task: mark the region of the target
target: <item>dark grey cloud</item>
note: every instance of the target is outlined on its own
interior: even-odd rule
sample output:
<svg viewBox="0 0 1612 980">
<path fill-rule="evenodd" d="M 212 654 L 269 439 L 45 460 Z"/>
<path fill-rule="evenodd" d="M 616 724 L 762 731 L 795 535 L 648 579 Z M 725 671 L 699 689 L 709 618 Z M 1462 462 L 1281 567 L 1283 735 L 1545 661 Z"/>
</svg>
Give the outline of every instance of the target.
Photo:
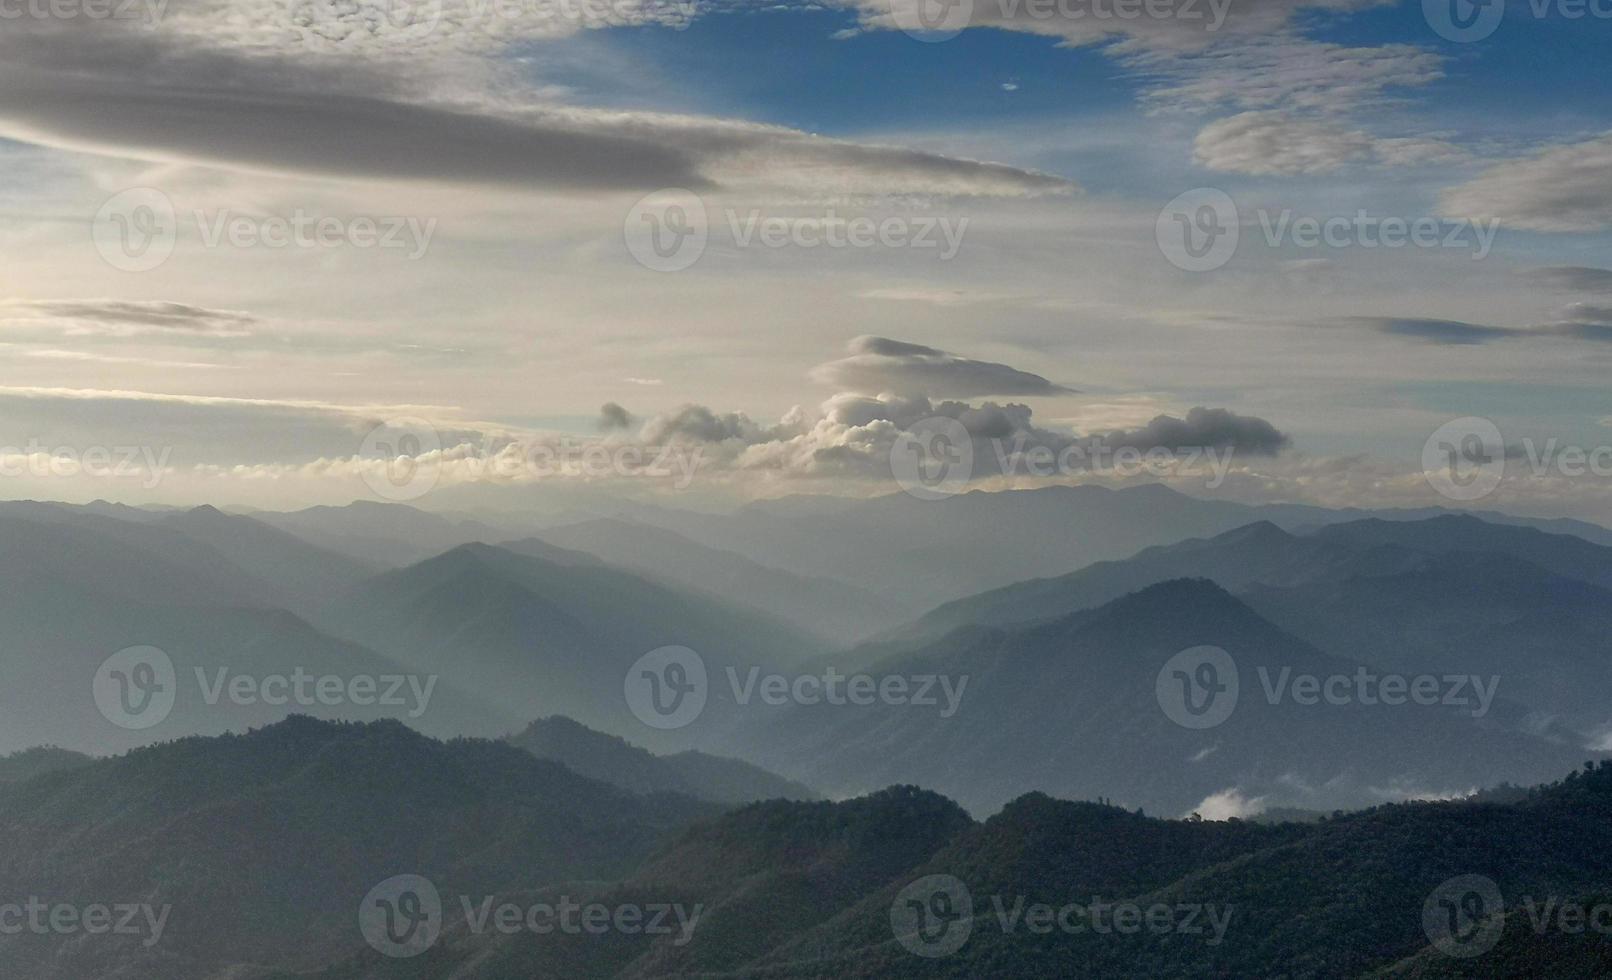
<svg viewBox="0 0 1612 980">
<path fill-rule="evenodd" d="M 894 392 L 906 395 L 943 395 L 966 397 L 993 395 L 1048 396 L 1074 393 L 1074 389 L 1053 382 L 1041 376 L 998 363 L 972 359 L 935 348 L 876 336 L 861 336 L 850 342 L 848 357 L 818 366 L 810 373 L 814 380 L 843 389 L 866 393 Z"/>
<path fill-rule="evenodd" d="M 959 159 L 915 150 L 826 139 L 779 127 L 712 119 L 598 110 L 539 103 L 482 58 L 440 59 L 460 72 L 446 81 L 432 77 L 437 59 L 390 57 L 334 56 L 276 42 L 272 33 L 250 43 L 167 26 L 136 30 L 128 24 L 9 24 L 0 35 L 0 135 L 28 142 L 160 160 L 183 160 L 277 172 L 563 190 L 650 190 L 676 186 L 699 191 L 725 183 L 724 174 L 762 173 L 873 184 L 892 191 L 1020 195 L 1069 191 L 1073 185 L 1063 179 L 999 164 Z M 229 20 L 169 18 L 173 23 L 221 29 Z M 441 93 L 479 90 L 488 93 L 444 102 Z"/>
<path fill-rule="evenodd" d="M 1555 266 L 1528 270 L 1525 275 L 1538 283 L 1560 289 L 1589 292 L 1612 293 L 1612 269 L 1574 266 Z"/>
<path fill-rule="evenodd" d="M 257 321 L 256 317 L 242 312 L 213 309 L 175 302 L 147 301 L 67 300 L 13 303 L 0 310 L 0 317 L 7 311 L 18 311 L 27 315 L 104 325 L 113 328 L 130 327 L 145 331 L 244 336 Z"/>
<path fill-rule="evenodd" d="M 1612 306 L 1584 303 L 1574 303 L 1565 308 L 1563 312 L 1563 318 L 1575 322 L 1612 323 Z"/>
<path fill-rule="evenodd" d="M 646 444 L 655 445 L 684 441 L 703 443 L 717 443 L 733 440 L 748 440 L 757 437 L 762 430 L 743 413 L 717 413 L 703 405 L 687 405 L 669 415 L 657 416 L 646 423 L 640 436 Z"/>
<path fill-rule="evenodd" d="M 608 402 L 601 407 L 598 428 L 602 431 L 611 431 L 628 429 L 632 424 L 634 418 L 624 407 L 614 402 Z"/>
<path fill-rule="evenodd" d="M 1328 322 L 1421 341 L 1438 345 L 1467 346 L 1499 341 L 1539 338 L 1553 338 L 1612 343 L 1612 308 L 1575 303 L 1563 310 L 1558 320 L 1524 328 L 1504 327 L 1441 319 L 1378 317 L 1351 317 Z"/>
<path fill-rule="evenodd" d="M 1511 328 L 1489 326 L 1462 321 L 1425 318 L 1379 317 L 1352 317 L 1345 320 L 1349 324 L 1387 334 L 1443 345 L 1475 345 L 1512 337 L 1522 332 Z"/>
<path fill-rule="evenodd" d="M 1175 450 L 1186 448 L 1234 449 L 1239 454 L 1274 456 L 1290 445 L 1291 438 L 1263 418 L 1238 415 L 1224 408 L 1194 407 L 1184 419 L 1161 414 L 1140 429 L 1115 431 L 1106 435 L 1104 440 L 1115 447 L 1130 447 L 1145 451 L 1156 448 Z"/>
<path fill-rule="evenodd" d="M 1536 328 L 1537 332 L 1559 337 L 1605 343 L 1612 342 L 1612 317 L 1605 322 L 1597 322 L 1562 321 L 1548 324 Z"/>
<path fill-rule="evenodd" d="M 556 118 L 511 118 L 339 93 L 159 89 L 120 83 L 41 78 L 0 71 L 0 114 L 9 133 L 46 141 L 123 151 L 133 155 L 171 155 L 202 162 L 323 175 L 569 189 L 646 189 L 671 186 L 702 190 L 713 183 L 701 174 L 695 152 L 647 132 L 638 135 L 605 127 L 588 128 Z"/>
</svg>

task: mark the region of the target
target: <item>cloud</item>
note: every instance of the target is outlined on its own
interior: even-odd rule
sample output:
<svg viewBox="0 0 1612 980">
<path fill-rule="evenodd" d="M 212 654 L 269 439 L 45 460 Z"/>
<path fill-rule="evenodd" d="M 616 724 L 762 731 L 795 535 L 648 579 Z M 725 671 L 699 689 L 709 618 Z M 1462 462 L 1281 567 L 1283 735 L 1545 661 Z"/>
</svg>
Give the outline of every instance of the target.
<svg viewBox="0 0 1612 980">
<path fill-rule="evenodd" d="M 1599 321 L 1586 321 L 1569 319 L 1546 324 L 1537 328 L 1539 332 L 1546 333 L 1555 336 L 1601 343 L 1612 342 L 1612 316 Z"/>
<path fill-rule="evenodd" d="M 125 337 L 155 334 L 210 338 L 236 338 L 249 336 L 258 318 L 242 312 L 212 309 L 174 302 L 95 300 L 59 300 L 55 301 L 14 301 L 0 304 L 0 322 L 52 327 L 71 335 L 100 335 Z"/>
<path fill-rule="evenodd" d="M 1199 0 L 1168 0 L 1161 6 L 1169 15 L 1156 15 L 1149 6 L 1149 16 L 1127 17 L 1069 16 L 1040 4 L 983 0 L 966 8 L 966 19 L 949 13 L 942 22 L 947 28 L 1007 30 L 1056 38 L 1071 47 L 1119 40 L 1123 49 L 1187 51 L 1205 48 L 1228 36 L 1255 37 L 1281 31 L 1303 10 L 1350 11 L 1377 5 L 1382 0 L 1225 0 L 1213 4 Z M 926 22 L 924 0 L 847 0 L 843 4 L 858 12 L 863 30 L 919 30 Z"/>
<path fill-rule="evenodd" d="M 1244 819 L 1259 815 L 1266 810 L 1265 797 L 1246 797 L 1240 789 L 1235 787 L 1211 794 L 1192 810 L 1206 820 L 1222 821 L 1232 819 Z"/>
<path fill-rule="evenodd" d="M 620 405 L 614 402 L 607 402 L 601 408 L 598 424 L 599 430 L 605 432 L 628 429 L 632 424 L 633 419 L 630 413 Z"/>
<path fill-rule="evenodd" d="M 1556 266 L 1527 270 L 1524 274 L 1529 278 L 1546 286 L 1565 290 L 1600 293 L 1612 293 L 1612 269 L 1568 266 Z"/>
<path fill-rule="evenodd" d="M 931 400 L 924 396 L 841 394 L 832 397 L 815 412 L 794 408 L 773 425 L 762 425 L 740 413 L 719 414 L 703 406 L 689 406 L 645 424 L 640 442 L 700 445 L 727 472 L 786 480 L 825 479 L 890 481 L 892 477 L 891 458 L 899 440 L 921 422 L 939 417 L 957 420 L 974 440 L 972 478 L 979 480 L 1031 472 L 1025 461 L 1039 457 L 1062 457 L 1069 461 L 1069 471 L 1097 471 L 1122 447 L 1142 452 L 1197 454 L 1213 448 L 1226 456 L 1272 456 L 1287 446 L 1290 439 L 1265 420 L 1238 415 L 1222 409 L 1195 408 L 1183 419 L 1160 415 L 1138 430 L 1076 435 L 1039 428 L 1028 405 Z M 1184 471 L 1203 462 L 1195 457 L 1188 462 L 1173 461 L 1170 468 Z"/>
<path fill-rule="evenodd" d="M 1325 322 L 1417 340 L 1437 345 L 1456 346 L 1478 345 L 1498 341 L 1537 338 L 1552 338 L 1589 341 L 1599 343 L 1612 342 L 1612 308 L 1575 304 L 1561 311 L 1557 320 L 1523 328 L 1486 325 L 1447 319 L 1391 317 L 1348 317 Z"/>
<path fill-rule="evenodd" d="M 1160 448 L 1172 451 L 1184 447 L 1224 449 L 1230 448 L 1240 453 L 1272 457 L 1290 445 L 1290 438 L 1264 419 L 1237 415 L 1225 409 L 1196 407 L 1189 411 L 1185 420 L 1162 414 L 1139 429 L 1113 431 L 1104 437 L 1105 442 L 1114 447 L 1129 447 L 1144 451 Z"/>
<path fill-rule="evenodd" d="M 930 347 L 873 336 L 856 337 L 849 345 L 850 356 L 818 366 L 810 374 L 815 381 L 866 394 L 891 391 L 910 395 L 931 394 L 971 397 L 990 395 L 1049 396 L 1074 393 L 1074 389 L 1003 364 L 972 359 Z"/>
<path fill-rule="evenodd" d="M 1260 175 L 1292 175 L 1329 174 L 1356 162 L 1399 166 L 1444 161 L 1460 156 L 1457 148 L 1437 140 L 1376 137 L 1364 131 L 1347 128 L 1336 119 L 1297 117 L 1278 110 L 1245 112 L 1210 123 L 1195 137 L 1194 160 L 1213 170 Z"/>
<path fill-rule="evenodd" d="M 646 444 L 658 445 L 680 441 L 698 443 L 719 443 L 731 440 L 748 441 L 759 435 L 761 430 L 742 413 L 729 413 L 719 414 L 704 406 L 688 405 L 669 415 L 657 416 L 648 421 L 642 430 L 641 437 Z"/>
<path fill-rule="evenodd" d="M 1424 86 L 1443 77 L 1443 57 L 1413 45 L 1394 44 L 1371 47 L 1350 47 L 1281 33 L 1257 37 L 1228 37 L 1216 45 L 1197 52 L 1163 51 L 1124 52 L 1121 61 L 1147 81 L 1142 101 L 1155 110 L 1206 112 L 1219 109 L 1244 110 L 1274 109 L 1331 114 L 1379 107 L 1390 98 L 1391 91 Z"/>
<path fill-rule="evenodd" d="M 0 135 L 25 142 L 160 161 L 196 162 L 259 171 L 566 191 L 619 191 L 681 188 L 829 186 L 842 192 L 1016 195 L 1068 192 L 1070 181 L 1001 164 L 960 159 L 898 147 L 825 139 L 788 128 L 700 117 L 567 106 L 514 75 L 496 59 L 508 37 L 478 33 L 450 37 L 474 42 L 421 47 L 377 42 L 337 55 L 286 29 L 292 15 L 284 3 L 273 7 L 282 19 L 262 24 L 248 10 L 190 3 L 156 27 L 134 31 L 128 23 L 9 23 L 0 37 Z"/>
<path fill-rule="evenodd" d="M 1465 218 L 1497 219 L 1510 228 L 1547 232 L 1594 232 L 1612 229 L 1612 134 L 1588 141 L 1551 147 L 1529 156 L 1500 163 L 1441 195 L 1441 209 L 1446 215 Z"/>
<path fill-rule="evenodd" d="M 1441 345 L 1474 345 L 1525 335 L 1527 331 L 1514 328 L 1498 327 L 1444 319 L 1400 317 L 1368 317 L 1345 317 L 1340 322 L 1346 325 L 1375 331 L 1393 336 L 1403 337 Z"/>
</svg>

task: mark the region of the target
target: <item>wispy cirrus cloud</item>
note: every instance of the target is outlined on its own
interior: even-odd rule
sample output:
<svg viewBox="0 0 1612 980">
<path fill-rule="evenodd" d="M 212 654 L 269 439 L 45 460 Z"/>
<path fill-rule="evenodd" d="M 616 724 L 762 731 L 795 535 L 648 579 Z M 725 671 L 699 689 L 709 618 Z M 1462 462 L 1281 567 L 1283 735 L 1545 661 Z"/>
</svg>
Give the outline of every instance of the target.
<svg viewBox="0 0 1612 980">
<path fill-rule="evenodd" d="M 1212 170 L 1259 175 L 1312 175 L 1333 173 L 1355 163 L 1399 166 L 1445 162 L 1462 158 L 1462 151 L 1443 140 L 1377 136 L 1328 119 L 1303 117 L 1273 110 L 1247 112 L 1215 121 L 1204 127 L 1194 141 L 1194 159 Z"/>
<path fill-rule="evenodd" d="M 97 300 L 78 300 L 12 301 L 0 304 L 0 323 L 57 329 L 70 336 L 102 335 L 116 337 L 130 337 L 146 335 L 170 335 L 205 338 L 236 338 L 249 336 L 259 319 L 244 312 L 214 309 L 183 303 L 160 301 Z"/>
<path fill-rule="evenodd" d="M 1523 275 L 1532 280 L 1548 287 L 1571 291 L 1612 294 L 1612 269 L 1576 266 L 1553 266 L 1527 270 Z"/>
</svg>

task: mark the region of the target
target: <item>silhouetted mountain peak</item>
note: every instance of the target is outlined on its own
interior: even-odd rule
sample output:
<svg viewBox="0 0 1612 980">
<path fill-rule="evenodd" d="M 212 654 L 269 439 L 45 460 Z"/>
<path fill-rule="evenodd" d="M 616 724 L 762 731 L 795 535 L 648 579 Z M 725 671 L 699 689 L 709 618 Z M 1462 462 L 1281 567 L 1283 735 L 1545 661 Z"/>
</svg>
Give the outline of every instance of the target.
<svg viewBox="0 0 1612 980">
<path fill-rule="evenodd" d="M 1154 584 L 1109 603 L 1092 612 L 1093 617 L 1142 617 L 1163 615 L 1180 616 L 1184 610 L 1206 615 L 1231 615 L 1251 617 L 1257 616 L 1249 607 L 1212 580 L 1205 578 L 1180 578 Z"/>
<path fill-rule="evenodd" d="M 1223 533 L 1208 540 L 1220 544 L 1246 544 L 1250 543 L 1267 544 L 1279 544 L 1292 542 L 1296 537 L 1271 521 L 1261 520 Z"/>
</svg>

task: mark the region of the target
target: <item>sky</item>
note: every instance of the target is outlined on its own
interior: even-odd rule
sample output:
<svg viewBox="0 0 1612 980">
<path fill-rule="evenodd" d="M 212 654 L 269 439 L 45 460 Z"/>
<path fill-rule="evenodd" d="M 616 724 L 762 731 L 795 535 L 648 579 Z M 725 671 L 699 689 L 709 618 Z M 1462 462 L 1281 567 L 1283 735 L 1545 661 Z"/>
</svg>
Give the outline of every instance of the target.
<svg viewBox="0 0 1612 980">
<path fill-rule="evenodd" d="M 952 420 L 971 442 L 967 488 L 1161 479 L 1193 495 L 1344 506 L 1475 506 L 1612 523 L 1612 102 L 1603 97 L 1612 1 L 1374 3 L 1364 0 L 858 0 L 798 5 L 654 0 L 0 0 L 0 497 L 285 508 L 365 498 L 506 506 L 606 492 L 704 507 L 790 493 L 878 494 L 901 489 L 899 450 L 932 419 Z M 1157 473 L 1091 463 L 1097 444 L 1175 457 Z M 1454 445 L 1480 480 L 1441 481 L 1434 461 Z M 1227 451 L 1225 466 L 1205 468 L 1193 449 Z M 1028 466 L 1038 446 L 1058 463 Z"/>
</svg>

